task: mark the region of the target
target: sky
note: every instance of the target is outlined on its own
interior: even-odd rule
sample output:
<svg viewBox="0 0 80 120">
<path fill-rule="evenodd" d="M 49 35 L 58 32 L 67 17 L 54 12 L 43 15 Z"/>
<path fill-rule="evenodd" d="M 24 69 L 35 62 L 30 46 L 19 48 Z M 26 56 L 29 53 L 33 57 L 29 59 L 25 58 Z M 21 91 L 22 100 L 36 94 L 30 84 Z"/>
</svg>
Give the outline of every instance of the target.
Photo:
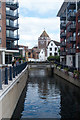
<svg viewBox="0 0 80 120">
<path fill-rule="evenodd" d="M 60 18 L 57 17 L 57 14 L 64 0 L 18 0 L 19 2 L 19 23 L 20 27 L 19 31 L 20 37 L 19 44 L 21 45 L 25 45 L 29 47 L 30 48 L 34 47 L 34 46 L 38 45 L 38 38 L 42 33 L 44 30 L 44 28 L 52 40 L 60 41 Z"/>
</svg>

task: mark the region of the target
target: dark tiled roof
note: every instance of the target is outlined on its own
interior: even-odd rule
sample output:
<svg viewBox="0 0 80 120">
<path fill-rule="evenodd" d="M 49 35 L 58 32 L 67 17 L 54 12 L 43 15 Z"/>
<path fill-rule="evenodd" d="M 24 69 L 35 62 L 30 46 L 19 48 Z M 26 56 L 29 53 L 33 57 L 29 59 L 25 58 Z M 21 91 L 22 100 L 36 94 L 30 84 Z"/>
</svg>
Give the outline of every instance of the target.
<svg viewBox="0 0 80 120">
<path fill-rule="evenodd" d="M 60 46 L 60 42 L 54 41 L 56 40 L 52 40 L 49 42 L 47 46 L 48 48 L 48 45 L 49 45 L 51 41 L 53 41 L 56 46 Z"/>
<path fill-rule="evenodd" d="M 60 46 L 60 42 L 54 41 L 53 39 L 53 43 L 54 42 L 56 46 Z"/>
<path fill-rule="evenodd" d="M 40 37 L 49 37 L 49 35 L 47 34 L 45 30 L 44 30 Z"/>
</svg>

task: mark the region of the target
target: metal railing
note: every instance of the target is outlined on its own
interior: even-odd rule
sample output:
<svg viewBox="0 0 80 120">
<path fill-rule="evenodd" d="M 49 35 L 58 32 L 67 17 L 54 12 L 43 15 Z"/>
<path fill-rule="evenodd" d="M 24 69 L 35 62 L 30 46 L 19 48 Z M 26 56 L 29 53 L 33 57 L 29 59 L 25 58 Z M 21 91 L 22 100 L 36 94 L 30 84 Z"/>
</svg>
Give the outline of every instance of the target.
<svg viewBox="0 0 80 120">
<path fill-rule="evenodd" d="M 6 33 L 6 36 L 7 38 L 16 39 L 14 40 L 19 39 L 19 35 L 14 35 L 10 34 L 9 37 Z"/>
<path fill-rule="evenodd" d="M 76 42 L 76 36 L 74 37 L 70 36 L 67 40 L 67 42 Z"/>
<path fill-rule="evenodd" d="M 19 74 L 26 68 L 27 64 L 27 62 L 24 63 L 16 66 L 13 66 L 12 68 L 12 66 L 1 69 L 0 70 L 0 91 L 2 88 L 2 84 L 8 85 L 8 82 L 13 80 L 13 78 L 14 78 Z"/>
<path fill-rule="evenodd" d="M 69 66 L 66 65 L 55 61 L 54 64 L 58 64 L 56 65 L 56 69 L 58 66 L 61 66 L 61 69 L 68 68 L 69 73 L 70 72 L 75 72 L 73 71 L 78 69 L 77 68 L 72 66 L 73 67 Z"/>
<path fill-rule="evenodd" d="M 6 23 L 6 26 L 15 28 L 19 28 L 19 24 L 16 24 L 12 23 L 14 24 L 10 23 L 11 24 Z"/>
</svg>

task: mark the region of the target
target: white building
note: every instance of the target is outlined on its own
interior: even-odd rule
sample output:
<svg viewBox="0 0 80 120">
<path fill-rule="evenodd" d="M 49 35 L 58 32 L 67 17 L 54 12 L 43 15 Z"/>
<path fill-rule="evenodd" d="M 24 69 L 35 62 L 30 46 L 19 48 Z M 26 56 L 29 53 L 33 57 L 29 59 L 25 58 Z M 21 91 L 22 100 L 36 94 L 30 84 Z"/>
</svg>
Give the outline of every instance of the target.
<svg viewBox="0 0 80 120">
<path fill-rule="evenodd" d="M 55 56 L 58 55 L 59 57 L 59 52 L 58 51 L 60 47 L 59 48 L 60 44 L 60 43 L 52 40 L 48 43 L 47 50 L 47 57 L 51 56 Z"/>
<path fill-rule="evenodd" d="M 39 54 L 39 61 L 46 61 L 45 54 L 45 50 L 43 49 L 42 48 Z"/>
</svg>

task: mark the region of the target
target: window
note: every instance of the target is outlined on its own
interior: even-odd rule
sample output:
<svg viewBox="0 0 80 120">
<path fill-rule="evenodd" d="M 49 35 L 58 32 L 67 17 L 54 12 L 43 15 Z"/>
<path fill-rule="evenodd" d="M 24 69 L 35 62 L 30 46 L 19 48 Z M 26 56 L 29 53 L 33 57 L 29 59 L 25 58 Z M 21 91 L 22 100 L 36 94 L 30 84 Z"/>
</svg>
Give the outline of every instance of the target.
<svg viewBox="0 0 80 120">
<path fill-rule="evenodd" d="M 6 36 L 9 37 L 9 30 L 6 30 Z"/>
<path fill-rule="evenodd" d="M 0 2 L 0 9 L 1 7 L 1 0 Z"/>
<path fill-rule="evenodd" d="M 53 43 L 51 43 L 51 46 L 53 46 Z"/>
<path fill-rule="evenodd" d="M 0 21 L 1 19 L 1 12 L 0 14 Z"/>
<path fill-rule="evenodd" d="M 52 56 L 52 53 L 50 53 L 50 56 Z"/>
<path fill-rule="evenodd" d="M 1 25 L 0 27 L 0 33 L 1 31 Z"/>
<path fill-rule="evenodd" d="M 57 53 L 55 53 L 55 56 L 57 56 Z"/>
<path fill-rule="evenodd" d="M 1 37 L 0 39 L 0 45 L 1 43 Z"/>
<path fill-rule="evenodd" d="M 9 19 L 6 19 L 6 25 L 10 26 L 9 25 Z"/>
<path fill-rule="evenodd" d="M 50 48 L 50 51 L 52 51 L 52 48 Z"/>
<path fill-rule="evenodd" d="M 55 51 L 57 51 L 57 48 L 55 46 Z"/>
</svg>

